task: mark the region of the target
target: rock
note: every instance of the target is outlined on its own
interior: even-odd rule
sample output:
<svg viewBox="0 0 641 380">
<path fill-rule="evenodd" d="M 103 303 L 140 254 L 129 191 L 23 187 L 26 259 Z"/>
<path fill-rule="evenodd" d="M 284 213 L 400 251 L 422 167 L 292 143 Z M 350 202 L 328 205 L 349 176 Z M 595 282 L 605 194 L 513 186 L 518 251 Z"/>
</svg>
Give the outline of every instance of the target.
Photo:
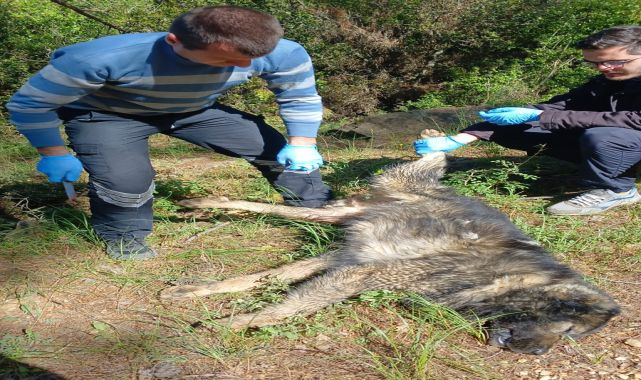
<svg viewBox="0 0 641 380">
<path fill-rule="evenodd" d="M 485 109 L 485 107 L 472 106 L 470 107 L 454 107 L 423 110 L 416 110 L 405 112 L 394 112 L 369 116 L 356 123 L 345 126 L 336 131 L 330 133 L 340 138 L 358 138 L 371 139 L 374 144 L 379 146 L 387 143 L 400 141 L 409 143 L 413 141 L 424 128 L 451 132 L 461 129 L 472 123 L 481 121 L 477 114 L 479 110 Z"/>
<path fill-rule="evenodd" d="M 319 334 L 316 338 L 314 345 L 315 348 L 320 351 L 330 351 L 333 346 L 332 339 L 329 337 L 323 334 Z"/>
<path fill-rule="evenodd" d="M 125 269 L 120 266 L 103 263 L 98 265 L 97 264 L 96 268 L 98 271 L 110 274 L 121 275 L 119 274 L 124 274 L 125 270 Z"/>
<path fill-rule="evenodd" d="M 636 348 L 641 348 L 641 340 L 637 339 L 628 339 L 624 341 L 625 344 Z"/>
<path fill-rule="evenodd" d="M 170 379 L 178 377 L 182 372 L 180 368 L 171 363 L 165 362 L 161 362 L 154 365 L 151 369 L 151 373 L 154 378 L 161 379 Z"/>
</svg>

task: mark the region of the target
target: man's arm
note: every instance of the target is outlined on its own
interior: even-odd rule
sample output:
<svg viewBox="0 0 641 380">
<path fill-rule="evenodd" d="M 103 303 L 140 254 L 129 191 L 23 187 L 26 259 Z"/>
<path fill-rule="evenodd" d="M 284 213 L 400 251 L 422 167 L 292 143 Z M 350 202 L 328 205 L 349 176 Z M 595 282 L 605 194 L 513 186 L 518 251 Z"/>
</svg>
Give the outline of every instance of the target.
<svg viewBox="0 0 641 380">
<path fill-rule="evenodd" d="M 581 129 L 597 127 L 612 127 L 627 128 L 641 130 L 641 111 L 635 111 L 600 112 L 592 111 L 575 111 L 566 110 L 562 111 L 545 111 L 541 114 L 540 121 L 540 126 L 544 129 L 552 130 L 561 129 Z"/>
<path fill-rule="evenodd" d="M 101 88 L 105 82 L 106 78 L 102 71 L 93 67 L 89 62 L 57 50 L 53 56 L 51 62 L 37 73 L 13 95 L 6 106 L 9 111 L 10 121 L 30 142 L 35 148 L 64 146 L 64 142 L 60 134 L 59 129 L 61 122 L 57 114 L 57 109 Z"/>
<path fill-rule="evenodd" d="M 552 130 L 559 129 L 581 129 L 597 127 L 615 127 L 635 129 L 641 130 L 641 104 L 639 110 L 611 111 L 586 111 L 592 108 L 608 106 L 608 104 L 594 104 L 598 102 L 609 102 L 609 92 L 599 76 L 591 81 L 565 94 L 557 96 L 544 103 L 535 105 L 533 107 L 544 111 L 540 116 L 540 126 L 544 129 Z"/>
<path fill-rule="evenodd" d="M 288 135 L 288 144 L 281 149 L 275 159 L 288 170 L 299 171 L 311 171 L 316 170 L 323 164 L 323 160 L 316 148 L 316 135 L 322 119 L 322 106 L 321 99 L 316 90 L 314 73 L 311 59 L 303 47 L 295 42 L 282 40 L 275 50 L 270 55 L 268 60 L 274 65 L 260 76 L 267 80 L 269 89 L 276 95 L 276 100 L 280 108 L 280 115 L 286 127 Z"/>
<path fill-rule="evenodd" d="M 38 152 L 42 155 L 47 156 L 63 156 L 69 154 L 69 150 L 64 146 L 53 146 L 49 147 L 44 147 L 36 148 Z"/>
<path fill-rule="evenodd" d="M 14 94 L 7 105 L 10 115 L 10 122 L 15 125 L 18 131 L 25 136 L 41 155 L 40 160 L 36 166 L 37 170 L 46 175 L 50 182 L 75 181 L 79 178 L 82 171 L 82 166 L 79 160 L 68 151 L 60 134 L 59 127 L 61 122 L 57 114 L 57 109 L 78 99 L 89 93 L 97 90 L 104 84 L 105 79 L 98 70 L 94 70 L 85 60 L 78 60 L 61 50 L 54 53 L 52 61 L 35 75 Z"/>
<path fill-rule="evenodd" d="M 317 92 L 313 67 L 310 57 L 302 46 L 292 41 L 283 40 L 274 52 L 270 54 L 276 63 L 272 70 L 260 76 L 267 81 L 269 89 L 276 95 L 276 100 L 279 105 L 281 117 L 286 127 L 289 137 L 305 137 L 310 139 L 298 139 L 299 143 L 307 145 L 315 144 L 315 140 L 322 118 L 322 101 Z"/>
<path fill-rule="evenodd" d="M 288 137 L 288 143 L 291 145 L 315 145 L 316 143 L 316 138 L 297 136 L 292 136 Z"/>
<path fill-rule="evenodd" d="M 538 120 L 540 128 L 551 130 L 562 129 L 583 129 L 597 127 L 614 127 L 636 129 L 641 130 L 641 104 L 638 110 L 608 111 L 588 111 L 592 109 L 605 109 L 609 107 L 611 91 L 607 83 L 603 84 L 603 78 L 597 77 L 584 85 L 572 90 L 568 93 L 556 96 L 544 103 L 521 107 L 505 107 L 479 112 L 480 116 L 487 121 L 499 125 L 515 125 Z"/>
</svg>

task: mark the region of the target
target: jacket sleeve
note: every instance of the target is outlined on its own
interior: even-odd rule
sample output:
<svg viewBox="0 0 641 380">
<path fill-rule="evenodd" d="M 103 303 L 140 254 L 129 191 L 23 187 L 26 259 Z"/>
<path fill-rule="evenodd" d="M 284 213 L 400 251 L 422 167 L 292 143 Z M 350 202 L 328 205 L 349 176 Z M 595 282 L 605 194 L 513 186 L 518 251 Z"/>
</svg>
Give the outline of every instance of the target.
<svg viewBox="0 0 641 380">
<path fill-rule="evenodd" d="M 581 129 L 597 127 L 612 127 L 627 128 L 641 130 L 641 112 L 637 111 L 601 112 L 585 111 L 549 111 L 545 110 L 540 117 L 540 124 L 541 128 L 550 130 L 561 129 Z"/>
<path fill-rule="evenodd" d="M 6 106 L 9 111 L 10 121 L 30 142 L 35 147 L 43 147 L 65 145 L 58 130 L 61 122 L 56 112 L 58 108 L 75 101 L 89 93 L 97 90 L 105 84 L 106 73 L 102 70 L 93 67 L 85 61 L 60 51 L 56 51 L 50 63 L 28 80 L 11 98 Z"/>
<path fill-rule="evenodd" d="M 567 109 L 568 106 L 573 107 L 588 108 L 594 102 L 592 92 L 595 86 L 592 81 L 567 93 L 554 97 L 547 102 L 534 105 L 533 107 L 544 111 L 540 116 L 539 125 L 541 128 L 549 130 L 572 129 L 583 129 L 597 127 L 611 127 L 628 128 L 641 130 L 641 110 L 608 112 L 598 111 L 577 110 Z"/>
<path fill-rule="evenodd" d="M 292 45 L 284 53 L 273 71 L 260 75 L 267 81 L 268 87 L 275 95 L 280 109 L 280 115 L 286 127 L 289 136 L 316 137 L 322 118 L 322 101 L 316 90 L 314 71 L 311 59 L 306 51 L 301 45 L 288 41 Z"/>
</svg>

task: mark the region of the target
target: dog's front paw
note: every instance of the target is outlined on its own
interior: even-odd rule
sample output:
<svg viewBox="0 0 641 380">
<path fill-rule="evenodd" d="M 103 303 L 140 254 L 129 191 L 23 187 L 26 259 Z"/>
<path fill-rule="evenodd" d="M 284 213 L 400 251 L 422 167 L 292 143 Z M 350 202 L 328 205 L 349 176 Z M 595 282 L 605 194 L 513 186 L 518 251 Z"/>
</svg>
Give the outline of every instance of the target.
<svg viewBox="0 0 641 380">
<path fill-rule="evenodd" d="M 433 137 L 439 137 L 446 136 L 446 134 L 440 131 L 432 129 L 425 129 L 420 132 L 419 138 L 421 139 L 425 139 Z"/>
</svg>

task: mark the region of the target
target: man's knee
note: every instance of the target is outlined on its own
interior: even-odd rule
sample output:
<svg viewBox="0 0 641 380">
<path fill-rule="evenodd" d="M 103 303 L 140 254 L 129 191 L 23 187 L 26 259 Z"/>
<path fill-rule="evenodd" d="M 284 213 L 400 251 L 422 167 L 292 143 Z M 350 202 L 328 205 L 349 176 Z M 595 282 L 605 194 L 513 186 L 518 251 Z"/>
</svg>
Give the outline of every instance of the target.
<svg viewBox="0 0 641 380">
<path fill-rule="evenodd" d="M 155 184 L 153 180 L 144 185 L 139 183 L 135 187 L 130 183 L 123 187 L 122 186 L 101 184 L 97 182 L 90 180 L 89 186 L 91 194 L 107 203 L 121 207 L 134 208 L 140 207 L 152 199 L 155 188 Z"/>
<path fill-rule="evenodd" d="M 594 128 L 586 129 L 579 139 L 581 148 L 583 152 L 587 153 L 595 151 L 599 149 L 617 149 L 628 150 L 632 149 L 637 150 L 641 147 L 641 131 L 624 128 L 604 128 Z"/>
</svg>

